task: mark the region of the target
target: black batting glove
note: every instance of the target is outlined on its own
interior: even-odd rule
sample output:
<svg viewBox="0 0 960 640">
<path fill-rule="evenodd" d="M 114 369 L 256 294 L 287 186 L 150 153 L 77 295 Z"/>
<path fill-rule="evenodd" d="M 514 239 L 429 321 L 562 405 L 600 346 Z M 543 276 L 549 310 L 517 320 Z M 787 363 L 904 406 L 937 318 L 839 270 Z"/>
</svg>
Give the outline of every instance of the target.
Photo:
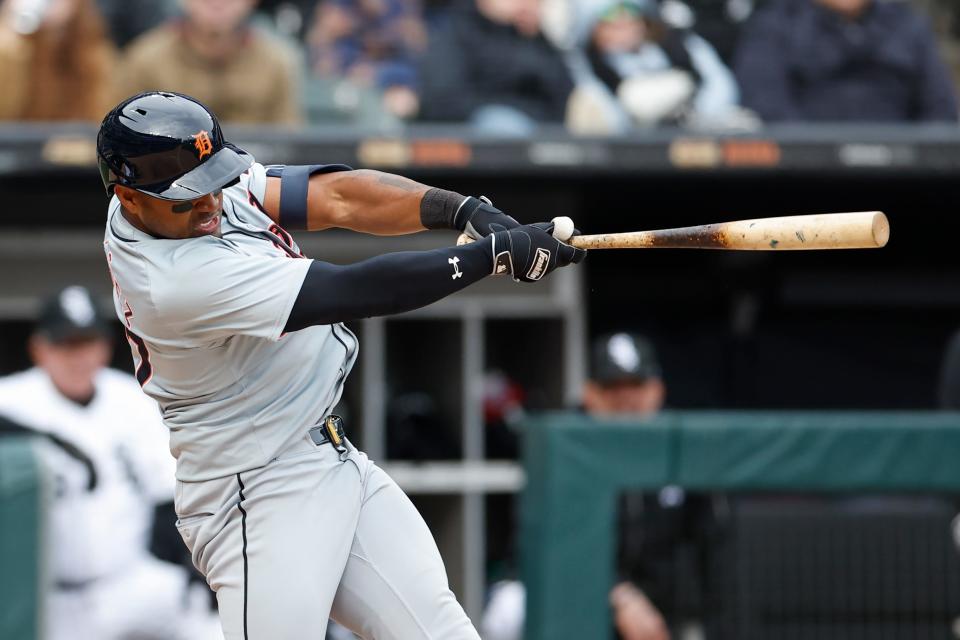
<svg viewBox="0 0 960 640">
<path fill-rule="evenodd" d="M 520 226 L 510 229 L 493 232 L 493 241 L 494 275 L 511 274 L 518 282 L 536 282 L 557 268 L 581 262 L 586 255 L 586 251 L 561 242 L 552 236 L 554 225 L 552 222 Z"/>
<path fill-rule="evenodd" d="M 460 207 L 454 218 L 454 228 L 465 233 L 476 241 L 496 232 L 520 227 L 520 223 L 494 206 L 491 201 L 484 196 L 479 197 L 468 197 Z"/>
</svg>

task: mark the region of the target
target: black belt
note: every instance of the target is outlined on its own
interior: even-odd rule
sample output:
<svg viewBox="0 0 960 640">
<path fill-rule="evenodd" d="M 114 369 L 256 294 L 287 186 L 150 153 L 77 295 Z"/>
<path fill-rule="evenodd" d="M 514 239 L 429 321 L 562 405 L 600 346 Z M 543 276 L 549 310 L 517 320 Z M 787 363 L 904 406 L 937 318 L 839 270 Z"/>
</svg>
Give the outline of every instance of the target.
<svg viewBox="0 0 960 640">
<path fill-rule="evenodd" d="M 345 444 L 346 441 L 342 417 L 335 415 L 330 415 L 323 419 L 322 423 L 310 429 L 308 433 L 312 441 L 318 446 L 330 442 L 336 450 L 342 453 L 347 451 Z"/>
</svg>

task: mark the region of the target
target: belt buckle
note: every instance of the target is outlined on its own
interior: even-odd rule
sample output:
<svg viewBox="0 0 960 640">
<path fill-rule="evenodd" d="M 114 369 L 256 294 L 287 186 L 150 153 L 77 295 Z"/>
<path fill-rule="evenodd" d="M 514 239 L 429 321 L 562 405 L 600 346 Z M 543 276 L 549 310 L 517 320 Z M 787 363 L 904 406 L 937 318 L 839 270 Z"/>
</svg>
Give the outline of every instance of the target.
<svg viewBox="0 0 960 640">
<path fill-rule="evenodd" d="M 347 449 L 345 445 L 345 435 L 343 425 L 343 419 L 337 415 L 332 414 L 323 419 L 323 426 L 325 431 L 330 442 L 339 453 L 346 453 Z"/>
</svg>

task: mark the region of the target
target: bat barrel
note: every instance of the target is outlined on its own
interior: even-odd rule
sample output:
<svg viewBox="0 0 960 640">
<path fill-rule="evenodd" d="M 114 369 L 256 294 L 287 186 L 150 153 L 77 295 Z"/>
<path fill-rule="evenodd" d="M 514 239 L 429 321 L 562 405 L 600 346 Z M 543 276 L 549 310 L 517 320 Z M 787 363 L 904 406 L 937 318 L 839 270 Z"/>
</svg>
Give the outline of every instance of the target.
<svg viewBox="0 0 960 640">
<path fill-rule="evenodd" d="M 883 247 L 889 239 L 889 224 L 885 215 L 878 211 L 809 215 L 758 219 L 663 230 L 573 237 L 570 242 L 575 246 L 586 249 L 625 248 L 685 248 L 747 250 L 809 250 L 875 248 Z"/>
<path fill-rule="evenodd" d="M 721 225 L 723 233 L 724 248 L 764 250 L 800 250 L 878 248 L 884 246 L 889 238 L 889 224 L 885 215 L 878 211 L 796 216 L 732 222 Z"/>
</svg>

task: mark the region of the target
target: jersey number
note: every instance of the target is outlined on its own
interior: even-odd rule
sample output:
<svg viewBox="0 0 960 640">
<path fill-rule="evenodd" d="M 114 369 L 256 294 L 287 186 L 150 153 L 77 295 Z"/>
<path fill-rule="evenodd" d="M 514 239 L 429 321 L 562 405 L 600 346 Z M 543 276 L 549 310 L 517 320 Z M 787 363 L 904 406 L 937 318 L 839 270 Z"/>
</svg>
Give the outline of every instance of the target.
<svg viewBox="0 0 960 640">
<path fill-rule="evenodd" d="M 123 327 L 128 341 L 138 357 L 139 361 L 136 365 L 135 376 L 142 388 L 152 379 L 153 372 L 148 349 L 144 340 L 133 332 L 130 328 L 133 311 L 123 294 L 119 284 L 114 276 L 112 269 L 112 253 L 109 249 L 108 241 L 104 241 L 104 245 L 108 264 L 108 269 L 117 299 L 122 301 L 123 317 Z"/>
<path fill-rule="evenodd" d="M 128 340 L 139 356 L 139 361 L 136 367 L 135 376 L 141 386 L 145 386 L 151 379 L 153 372 L 149 357 L 149 352 L 143 339 L 138 336 L 125 326 L 124 328 L 125 333 Z"/>
</svg>

